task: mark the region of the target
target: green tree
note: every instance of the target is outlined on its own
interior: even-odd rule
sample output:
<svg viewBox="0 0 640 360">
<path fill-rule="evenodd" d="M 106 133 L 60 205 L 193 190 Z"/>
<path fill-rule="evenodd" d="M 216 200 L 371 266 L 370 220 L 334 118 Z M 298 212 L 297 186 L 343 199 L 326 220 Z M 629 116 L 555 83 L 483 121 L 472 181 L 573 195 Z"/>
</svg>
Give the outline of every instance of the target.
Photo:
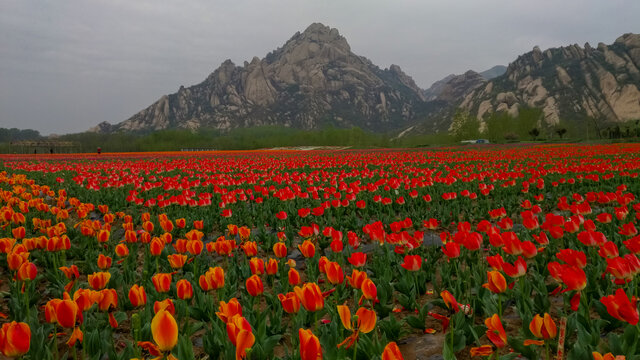
<svg viewBox="0 0 640 360">
<path fill-rule="evenodd" d="M 458 109 L 455 114 L 453 118 L 452 123 L 449 129 L 449 133 L 454 139 L 458 141 L 463 140 L 468 140 L 475 139 L 480 137 L 480 123 L 478 119 L 470 114 L 469 112 Z"/>
</svg>

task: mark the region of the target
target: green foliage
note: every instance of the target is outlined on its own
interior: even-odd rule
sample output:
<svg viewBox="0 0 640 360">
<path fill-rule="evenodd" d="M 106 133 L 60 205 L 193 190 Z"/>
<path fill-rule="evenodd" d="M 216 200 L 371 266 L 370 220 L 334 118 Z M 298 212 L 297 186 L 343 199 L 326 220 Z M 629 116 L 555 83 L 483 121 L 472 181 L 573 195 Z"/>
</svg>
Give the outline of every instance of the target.
<svg viewBox="0 0 640 360">
<path fill-rule="evenodd" d="M 539 128 L 542 117 L 542 113 L 541 109 L 524 107 L 520 109 L 518 116 L 514 117 L 505 112 L 492 113 L 485 121 L 486 127 L 485 131 L 482 135 L 492 142 L 514 141 L 518 139 L 537 138 L 540 133 Z M 531 129 L 536 129 L 537 133 L 534 137 L 535 132 Z"/>
<path fill-rule="evenodd" d="M 452 144 L 456 142 L 453 137 L 446 133 L 440 133 L 436 134 L 428 134 L 406 135 L 400 138 L 395 139 L 390 143 L 394 147 L 406 148 L 415 147 L 424 147 L 429 146 L 448 145 Z"/>
<path fill-rule="evenodd" d="M 540 132 L 537 127 L 535 128 L 534 128 L 527 133 L 533 138 L 531 139 L 535 141 L 540 134 Z"/>
<path fill-rule="evenodd" d="M 43 138 L 38 131 L 29 129 L 25 129 L 23 130 L 15 128 L 0 128 L 0 143 L 6 143 L 14 141 L 31 140 L 37 140 Z"/>
<path fill-rule="evenodd" d="M 64 135 L 60 140 L 72 141 L 78 144 L 82 152 L 95 152 L 97 147 L 101 147 L 103 152 L 156 151 L 179 151 L 183 149 L 195 150 L 200 149 L 231 150 L 302 146 L 336 146 L 371 147 L 389 147 L 389 139 L 384 135 L 370 133 L 358 128 L 345 129 L 329 128 L 308 131 L 282 127 L 268 126 L 255 128 L 235 129 L 225 132 L 212 129 L 201 129 L 196 132 L 187 130 L 165 130 L 144 134 L 117 133 L 109 134 L 83 133 Z"/>
<path fill-rule="evenodd" d="M 480 123 L 476 117 L 472 116 L 469 112 L 458 110 L 455 114 L 452 120 L 452 124 L 449 131 L 450 135 L 457 141 L 465 140 L 469 140 L 476 139 L 480 137 Z"/>
</svg>

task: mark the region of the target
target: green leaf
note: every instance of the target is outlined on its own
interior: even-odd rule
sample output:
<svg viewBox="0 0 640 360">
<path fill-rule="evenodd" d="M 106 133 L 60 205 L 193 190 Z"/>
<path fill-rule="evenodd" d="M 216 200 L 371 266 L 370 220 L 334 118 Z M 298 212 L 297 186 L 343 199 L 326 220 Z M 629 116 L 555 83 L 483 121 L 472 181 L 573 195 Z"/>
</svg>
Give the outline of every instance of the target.
<svg viewBox="0 0 640 360">
<path fill-rule="evenodd" d="M 508 353 L 510 354 L 503 355 L 498 358 L 501 360 L 512 360 L 517 358 L 521 355 L 518 353 Z"/>
<path fill-rule="evenodd" d="M 610 350 L 611 352 L 616 354 L 620 354 L 624 353 L 622 343 L 621 336 L 617 335 L 613 333 L 610 333 L 608 337 L 608 341 Z"/>
<path fill-rule="evenodd" d="M 414 328 L 419 329 L 424 331 L 426 328 L 425 322 L 421 319 L 415 316 L 409 316 L 405 318 L 405 322 Z"/>
<path fill-rule="evenodd" d="M 466 345 L 466 338 L 463 332 L 459 331 L 454 333 L 454 347 L 453 349 L 455 353 L 464 349 Z"/>
<path fill-rule="evenodd" d="M 444 360 L 456 360 L 455 354 L 451 348 L 451 344 L 447 341 L 448 342 L 445 342 L 443 349 L 443 356 Z"/>
<path fill-rule="evenodd" d="M 508 339 L 508 343 L 514 350 L 522 355 L 528 359 L 534 360 L 538 358 L 537 349 L 533 346 L 525 346 L 522 339 L 513 337 Z"/>
<path fill-rule="evenodd" d="M 588 359 L 592 358 L 591 352 L 586 348 L 580 345 L 576 344 L 569 352 L 567 355 L 567 360 L 581 360 Z"/>
</svg>

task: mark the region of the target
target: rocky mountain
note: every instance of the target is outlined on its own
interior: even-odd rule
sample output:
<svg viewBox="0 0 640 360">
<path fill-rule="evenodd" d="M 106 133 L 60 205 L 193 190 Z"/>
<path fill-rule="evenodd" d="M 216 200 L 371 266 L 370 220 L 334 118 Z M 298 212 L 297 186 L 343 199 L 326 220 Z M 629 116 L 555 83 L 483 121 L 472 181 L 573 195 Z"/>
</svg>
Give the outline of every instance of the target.
<svg viewBox="0 0 640 360">
<path fill-rule="evenodd" d="M 427 89 L 422 92 L 424 96 L 427 101 L 436 100 L 443 91 L 448 82 L 460 75 L 450 74 L 442 79 L 435 82 Z"/>
<path fill-rule="evenodd" d="M 125 121 L 114 125 L 103 123 L 91 130 L 99 132 L 130 131 L 142 132 L 171 128 L 197 129 L 202 127 L 224 129 L 270 125 L 276 125 L 306 129 L 312 129 L 330 125 L 340 127 L 357 126 L 361 128 L 380 132 L 402 128 L 424 118 L 437 104 L 426 102 L 421 88 L 395 64 L 383 70 L 364 57 L 354 54 L 345 38 L 335 29 L 316 23 L 311 25 L 302 33 L 297 33 L 281 47 L 262 58 L 255 57 L 239 67 L 228 59 L 201 83 L 190 87 L 180 87 L 177 93 L 163 96 L 153 104 Z"/>
<path fill-rule="evenodd" d="M 426 120 L 416 126 L 412 127 L 412 132 L 425 133 L 434 133 L 448 131 L 453 115 L 461 101 L 473 91 L 483 86 L 487 83 L 487 78 L 480 73 L 470 70 L 460 75 L 451 74 L 441 80 L 437 81 L 428 89 L 423 92 L 425 99 L 438 104 L 438 107 L 433 107 L 433 111 L 429 113 Z M 500 71 L 498 66 L 484 72 L 486 76 L 491 76 Z"/>
<path fill-rule="evenodd" d="M 489 80 L 502 75 L 507 71 L 507 66 L 501 65 L 497 65 L 487 70 L 483 71 L 479 73 L 484 79 Z"/>
<path fill-rule="evenodd" d="M 506 73 L 469 92 L 460 103 L 460 107 L 469 111 L 481 120 L 493 112 L 505 111 L 516 117 L 523 106 L 543 109 L 543 121 L 548 125 L 554 125 L 563 120 L 580 122 L 590 118 L 600 123 L 612 123 L 640 119 L 640 34 L 625 34 L 617 39 L 612 45 L 599 44 L 594 48 L 587 43 L 583 47 L 576 45 L 549 49 L 542 51 L 536 46 L 532 51 L 520 56 L 508 66 Z"/>
<path fill-rule="evenodd" d="M 442 101 L 451 104 L 455 103 L 462 99 L 472 91 L 478 87 L 486 83 L 486 79 L 476 72 L 472 70 L 470 70 L 460 75 L 450 75 L 435 83 L 428 89 L 424 91 L 425 98 L 428 100 L 433 100 Z"/>
<path fill-rule="evenodd" d="M 427 89 L 423 91 L 424 96 L 427 101 L 436 100 L 441 100 L 449 102 L 459 100 L 460 96 L 464 97 L 472 90 L 481 84 L 498 76 L 503 75 L 506 71 L 508 67 L 501 65 L 497 65 L 489 69 L 478 73 L 472 70 L 460 75 L 451 74 L 440 80 L 435 82 Z"/>
<path fill-rule="evenodd" d="M 394 132 L 398 134 L 435 133 L 449 130 L 454 113 L 462 108 L 482 121 L 493 112 L 505 112 L 516 117 L 524 107 L 541 109 L 543 113 L 542 125 L 554 126 L 561 121 L 613 123 L 640 119 L 640 35 L 624 34 L 611 45 L 600 44 L 596 47 L 573 45 L 541 51 L 538 47 L 520 56 L 506 67 L 496 66 L 480 73 L 471 70 L 459 75 L 450 75 L 435 83 L 427 90 L 420 89 L 413 80 L 396 65 L 381 69 L 366 58 L 353 53 L 346 39 L 336 30 L 315 22 L 302 33 L 297 33 L 281 47 L 261 58 L 256 57 L 239 67 L 228 59 L 201 83 L 188 87 L 181 87 L 176 93 L 164 96 L 147 108 L 118 124 L 101 123 L 91 130 L 97 132 L 144 132 L 172 128 L 198 129 L 205 128 L 227 129 L 272 125 L 309 129 L 331 126 L 347 128 L 354 126 L 376 132 Z"/>
</svg>

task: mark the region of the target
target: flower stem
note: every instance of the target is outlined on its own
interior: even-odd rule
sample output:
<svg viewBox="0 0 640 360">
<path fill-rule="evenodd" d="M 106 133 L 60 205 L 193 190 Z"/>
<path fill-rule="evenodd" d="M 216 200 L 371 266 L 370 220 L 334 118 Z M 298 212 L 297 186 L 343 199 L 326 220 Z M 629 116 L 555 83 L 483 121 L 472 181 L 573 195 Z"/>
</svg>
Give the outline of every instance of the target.
<svg viewBox="0 0 640 360">
<path fill-rule="evenodd" d="M 354 348 L 352 360 L 356 360 L 357 356 L 357 340 L 354 345 Z"/>
<path fill-rule="evenodd" d="M 546 360 L 551 360 L 549 348 L 549 342 L 547 341 L 545 341 L 545 346 Z"/>
<path fill-rule="evenodd" d="M 451 352 L 454 353 L 454 319 L 455 313 L 451 315 L 450 329 L 451 345 Z"/>
<path fill-rule="evenodd" d="M 318 323 L 318 311 L 315 311 L 314 314 L 314 333 L 316 333 L 317 335 Z"/>
</svg>

